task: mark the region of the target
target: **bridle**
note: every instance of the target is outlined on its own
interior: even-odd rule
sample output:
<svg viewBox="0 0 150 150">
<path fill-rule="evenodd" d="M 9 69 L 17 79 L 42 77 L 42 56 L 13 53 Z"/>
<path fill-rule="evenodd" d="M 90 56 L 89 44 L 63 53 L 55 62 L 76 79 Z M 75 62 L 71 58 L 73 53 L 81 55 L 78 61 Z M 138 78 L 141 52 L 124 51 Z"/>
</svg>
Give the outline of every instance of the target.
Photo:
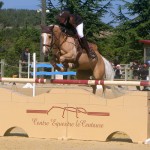
<svg viewBox="0 0 150 150">
<path fill-rule="evenodd" d="M 50 45 L 48 44 L 43 44 L 42 42 L 42 46 L 45 46 L 47 48 L 48 52 L 51 52 L 51 50 L 53 47 L 54 43 L 53 34 L 53 30 L 54 26 L 52 26 L 51 30 L 47 30 L 42 32 L 42 33 L 51 34 L 52 35 L 52 39 Z"/>
<path fill-rule="evenodd" d="M 44 29 L 42 33 L 50 34 L 51 35 L 50 39 L 51 38 L 50 44 L 43 44 L 42 42 L 42 46 L 45 46 L 47 49 L 47 54 L 50 53 L 48 54 L 52 56 L 52 58 L 59 60 L 59 59 L 62 54 L 62 45 L 66 42 L 68 37 L 71 37 L 65 33 L 61 31 L 58 31 L 59 34 L 55 34 L 55 32 L 58 32 L 54 30 L 55 25 L 52 26 L 51 26 L 47 28 Z M 78 61 L 82 53 L 81 51 L 79 53 L 78 51 L 75 61 L 75 65 L 76 63 L 78 67 Z M 77 44 L 68 41 L 68 43 L 70 43 L 74 45 L 74 46 Z M 54 54 L 52 49 L 56 49 L 55 54 Z"/>
<path fill-rule="evenodd" d="M 55 41 L 59 41 L 58 44 L 59 42 L 60 44 L 57 46 L 58 52 L 57 53 L 61 54 L 61 47 L 68 37 L 69 36 L 65 36 L 64 40 L 62 42 L 60 43 L 60 39 L 60 38 L 63 33 L 61 31 L 61 33 L 58 38 L 54 33 L 53 28 L 54 30 L 54 25 L 50 28 L 49 32 L 43 32 L 41 33 L 51 34 L 51 38 L 52 38 L 50 45 L 47 44 L 43 44 L 42 42 L 42 46 L 45 46 L 48 50 L 49 53 L 52 53 L 52 50 L 55 45 Z"/>
</svg>

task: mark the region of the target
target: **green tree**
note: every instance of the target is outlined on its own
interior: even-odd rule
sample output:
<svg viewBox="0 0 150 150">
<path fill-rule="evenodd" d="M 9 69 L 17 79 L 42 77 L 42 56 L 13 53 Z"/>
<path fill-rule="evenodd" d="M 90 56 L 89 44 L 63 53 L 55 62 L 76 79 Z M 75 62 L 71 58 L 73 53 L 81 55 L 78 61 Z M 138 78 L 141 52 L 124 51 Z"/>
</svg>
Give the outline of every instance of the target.
<svg viewBox="0 0 150 150">
<path fill-rule="evenodd" d="M 49 25 L 50 24 L 56 23 L 56 21 L 55 16 L 57 15 L 59 11 L 64 9 L 65 8 L 69 9 L 72 12 L 70 13 L 75 13 L 79 14 L 83 18 L 85 26 L 85 33 L 89 39 L 93 42 L 95 42 L 98 44 L 99 39 L 93 34 L 95 33 L 99 33 L 100 31 L 104 31 L 109 29 L 112 28 L 101 21 L 102 17 L 107 13 L 108 13 L 111 6 L 111 1 L 113 0 L 58 0 L 56 4 L 56 0 L 54 6 L 54 0 L 48 0 L 47 5 L 47 9 L 51 10 L 47 17 L 47 21 Z"/>
<path fill-rule="evenodd" d="M 0 30 L 0 46 L 2 47 L 0 53 L 0 60 L 3 59 L 5 59 L 6 63 L 5 70 L 5 75 L 8 76 L 12 76 L 12 74 L 17 73 L 19 69 L 18 66 L 21 54 L 25 47 L 28 46 L 30 49 L 31 57 L 33 52 L 36 52 L 37 56 L 37 60 L 39 61 L 40 37 L 40 32 L 38 29 L 32 28 L 24 28 L 18 29 L 20 28 L 15 28 L 13 29 L 6 29 Z"/>
<path fill-rule="evenodd" d="M 40 14 L 38 13 L 34 10 L 27 10 L 5 9 L 1 9 L 0 12 L 0 60 L 4 58 L 6 63 L 5 66 L 5 76 L 11 76 L 14 74 L 18 74 L 19 67 L 18 65 L 20 58 L 22 52 L 27 45 L 30 49 L 31 55 L 31 57 L 33 52 L 36 52 L 37 56 L 37 60 L 39 61 L 40 45 L 40 23 L 41 19 L 40 18 Z"/>
<path fill-rule="evenodd" d="M 38 13 L 34 10 L 25 10 L 19 9 L 21 10 L 15 9 L 1 9 L 0 12 L 1 10 L 0 17 L 0 24 L 1 24 L 5 27 L 27 27 L 25 28 L 32 27 L 37 27 L 40 23 L 40 13 Z"/>
<path fill-rule="evenodd" d="M 149 17 L 150 11 L 150 1 L 148 0 L 133 0 L 133 2 L 128 2 L 124 1 L 124 5 L 118 7 L 119 12 L 118 14 L 120 15 L 114 15 L 116 20 L 116 21 L 120 21 L 120 23 L 116 28 L 113 36 L 111 37 L 113 42 L 114 48 L 114 52 L 118 55 L 119 55 L 120 60 L 125 63 L 129 63 L 129 61 L 138 60 L 144 61 L 143 60 L 143 44 L 142 46 L 139 42 L 140 39 L 149 39 L 150 37 L 150 15 Z"/>
<path fill-rule="evenodd" d="M 1 1 L 0 2 L 0 9 L 1 9 L 4 3 Z"/>
</svg>

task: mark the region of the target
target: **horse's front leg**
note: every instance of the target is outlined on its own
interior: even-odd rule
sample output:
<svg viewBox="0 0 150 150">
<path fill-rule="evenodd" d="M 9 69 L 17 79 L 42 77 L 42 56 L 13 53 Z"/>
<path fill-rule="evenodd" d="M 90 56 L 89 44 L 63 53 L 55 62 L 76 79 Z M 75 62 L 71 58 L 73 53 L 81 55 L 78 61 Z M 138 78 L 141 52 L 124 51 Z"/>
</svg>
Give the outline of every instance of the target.
<svg viewBox="0 0 150 150">
<path fill-rule="evenodd" d="M 66 72 L 69 67 L 69 63 L 65 61 L 65 62 L 62 63 L 63 65 L 64 72 L 65 70 Z"/>
<path fill-rule="evenodd" d="M 55 68 L 53 69 L 63 72 L 64 71 L 63 67 L 61 67 L 57 66 L 58 60 L 58 58 L 54 55 L 53 55 L 50 61 L 51 65 Z"/>
<path fill-rule="evenodd" d="M 66 53 L 66 54 L 61 55 L 59 57 L 57 57 L 60 63 L 62 63 L 63 64 L 63 67 L 61 67 L 61 71 L 65 72 L 64 71 L 67 71 L 68 68 L 71 68 L 69 67 L 69 62 L 70 62 L 70 60 L 72 60 L 72 53 Z M 70 59 L 71 58 L 71 59 Z"/>
<path fill-rule="evenodd" d="M 71 62 L 75 60 L 75 56 L 74 56 L 73 52 L 69 52 L 67 53 L 66 53 L 60 56 L 59 60 L 61 63 L 66 62 Z"/>
</svg>

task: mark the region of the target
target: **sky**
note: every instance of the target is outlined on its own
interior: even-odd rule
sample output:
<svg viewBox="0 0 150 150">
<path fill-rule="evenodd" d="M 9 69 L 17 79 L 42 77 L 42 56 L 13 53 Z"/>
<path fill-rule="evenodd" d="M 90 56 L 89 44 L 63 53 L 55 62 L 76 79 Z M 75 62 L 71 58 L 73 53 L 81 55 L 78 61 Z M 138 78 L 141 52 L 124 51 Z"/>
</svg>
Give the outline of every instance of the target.
<svg viewBox="0 0 150 150">
<path fill-rule="evenodd" d="M 4 2 L 4 4 L 2 8 L 5 9 L 13 8 L 14 9 L 31 9 L 36 10 L 40 9 L 40 6 L 39 5 L 41 4 L 41 0 L 0 0 L 0 1 Z"/>
<path fill-rule="evenodd" d="M 4 2 L 4 4 L 2 8 L 3 9 L 8 9 L 12 8 L 13 9 L 27 9 L 32 10 L 30 9 L 34 10 L 38 10 L 40 9 L 41 1 L 42 0 L 0 0 L 0 1 Z M 104 21 L 105 23 L 109 23 L 107 22 L 111 21 L 111 17 L 107 15 L 104 17 L 103 17 L 102 21 Z M 116 0 L 113 5 L 114 9 L 113 8 L 114 12 L 117 8 L 117 5 L 120 4 L 119 0 Z M 126 0 L 130 2 L 133 0 Z"/>
</svg>

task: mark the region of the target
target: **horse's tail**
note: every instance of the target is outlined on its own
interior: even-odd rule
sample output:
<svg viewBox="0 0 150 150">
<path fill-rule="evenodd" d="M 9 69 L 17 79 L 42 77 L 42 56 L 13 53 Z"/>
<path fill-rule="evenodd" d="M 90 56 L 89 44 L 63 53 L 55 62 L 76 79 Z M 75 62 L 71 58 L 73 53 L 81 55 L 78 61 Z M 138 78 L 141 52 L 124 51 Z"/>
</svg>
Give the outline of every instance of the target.
<svg viewBox="0 0 150 150">
<path fill-rule="evenodd" d="M 113 67 L 109 61 L 105 58 L 103 56 L 103 60 L 105 65 L 105 80 L 114 80 L 115 73 Z M 116 98 L 118 95 L 121 95 L 125 93 L 120 89 L 119 90 L 116 86 L 112 85 L 111 88 L 113 94 Z"/>
<path fill-rule="evenodd" d="M 114 80 L 115 73 L 113 68 L 111 64 L 106 58 L 102 57 L 105 65 L 105 80 Z"/>
</svg>

